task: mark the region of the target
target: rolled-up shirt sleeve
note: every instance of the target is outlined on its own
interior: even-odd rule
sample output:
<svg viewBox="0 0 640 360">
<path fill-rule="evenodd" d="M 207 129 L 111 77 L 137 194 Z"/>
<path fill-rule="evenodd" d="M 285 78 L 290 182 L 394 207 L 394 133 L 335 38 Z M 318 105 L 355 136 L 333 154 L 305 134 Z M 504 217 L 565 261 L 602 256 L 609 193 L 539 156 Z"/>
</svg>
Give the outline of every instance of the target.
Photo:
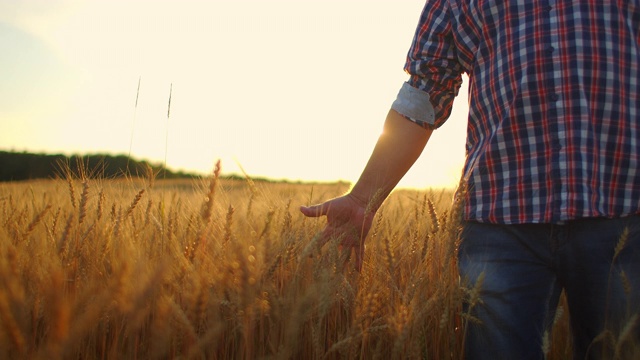
<svg viewBox="0 0 640 360">
<path fill-rule="evenodd" d="M 410 49 L 408 53 L 404 69 L 410 76 L 409 80 L 403 84 L 396 99 L 392 105 L 393 109 L 408 119 L 415 122 L 424 127 L 436 128 L 442 125 L 450 115 L 454 98 L 457 94 L 462 83 L 463 66 L 458 62 L 456 47 L 452 30 L 451 15 L 446 1 L 440 0 L 426 2 Z"/>
<path fill-rule="evenodd" d="M 435 125 L 435 121 L 434 108 L 430 102 L 430 98 L 428 93 L 413 87 L 406 81 L 402 86 L 395 100 L 392 105 L 392 109 L 401 114 L 408 119 L 422 126 L 426 124 L 433 126 Z"/>
</svg>

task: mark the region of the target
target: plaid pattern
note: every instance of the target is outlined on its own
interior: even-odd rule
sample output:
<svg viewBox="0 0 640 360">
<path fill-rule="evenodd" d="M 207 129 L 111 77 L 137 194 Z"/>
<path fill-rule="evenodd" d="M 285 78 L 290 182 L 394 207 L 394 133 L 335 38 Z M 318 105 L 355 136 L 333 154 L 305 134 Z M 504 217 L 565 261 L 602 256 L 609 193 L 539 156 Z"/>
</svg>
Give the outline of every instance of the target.
<svg viewBox="0 0 640 360">
<path fill-rule="evenodd" d="M 469 96 L 470 107 L 467 138 L 467 157 L 463 175 L 468 184 L 465 219 L 497 223 L 559 223 L 566 220 L 587 217 L 613 217 L 640 213 L 640 23 L 640 0 L 465 0 L 427 0 L 404 69 L 410 74 L 409 85 L 428 93 L 435 113 L 434 124 L 416 121 L 426 127 L 439 127 L 449 116 L 453 100 L 461 84 L 461 73 L 466 72 L 470 77 Z"/>
</svg>

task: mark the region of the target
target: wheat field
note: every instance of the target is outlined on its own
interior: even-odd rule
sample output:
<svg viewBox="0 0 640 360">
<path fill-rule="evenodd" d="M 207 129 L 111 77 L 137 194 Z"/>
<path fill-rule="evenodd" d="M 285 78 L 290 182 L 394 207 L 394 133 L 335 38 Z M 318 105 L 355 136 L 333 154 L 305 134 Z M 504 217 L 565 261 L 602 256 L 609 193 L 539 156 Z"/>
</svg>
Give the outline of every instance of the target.
<svg viewBox="0 0 640 360">
<path fill-rule="evenodd" d="M 455 257 L 460 214 L 452 204 L 451 190 L 395 191 L 379 211 L 369 234 L 363 270 L 359 273 L 346 263 L 335 241 L 318 250 L 313 240 L 324 224 L 324 219 L 305 219 L 297 208 L 344 194 L 348 184 L 301 184 L 222 180 L 217 167 L 210 177 L 197 180 L 164 180 L 154 178 L 100 179 L 83 172 L 56 179 L 0 184 L 0 359 L 20 359 L 461 359 L 465 321 L 473 321 L 460 312 L 462 300 L 478 292 L 473 286 L 462 286 L 458 280 Z M 558 317 L 549 346 L 550 359 L 568 358 L 571 351 L 566 314 Z"/>
</svg>

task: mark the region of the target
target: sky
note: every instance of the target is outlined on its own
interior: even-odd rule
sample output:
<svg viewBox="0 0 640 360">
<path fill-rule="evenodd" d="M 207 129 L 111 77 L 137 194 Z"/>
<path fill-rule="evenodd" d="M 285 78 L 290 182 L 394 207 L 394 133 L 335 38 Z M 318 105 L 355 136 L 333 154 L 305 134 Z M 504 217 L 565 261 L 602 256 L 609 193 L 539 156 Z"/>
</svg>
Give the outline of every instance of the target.
<svg viewBox="0 0 640 360">
<path fill-rule="evenodd" d="M 357 181 L 382 129 L 384 119 L 403 82 L 408 78 L 402 67 L 425 0 L 84 0 L 0 0 L 0 67 L 3 75 L 0 84 L 0 150 L 72 154 L 122 154 L 167 165 L 170 169 L 209 174 L 219 158 L 225 173 L 241 173 L 240 166 L 251 176 L 298 181 Z M 463 163 L 467 108 L 466 77 L 449 121 L 434 133 L 424 153 L 398 186 L 420 188 L 451 186 L 457 183 Z"/>
</svg>

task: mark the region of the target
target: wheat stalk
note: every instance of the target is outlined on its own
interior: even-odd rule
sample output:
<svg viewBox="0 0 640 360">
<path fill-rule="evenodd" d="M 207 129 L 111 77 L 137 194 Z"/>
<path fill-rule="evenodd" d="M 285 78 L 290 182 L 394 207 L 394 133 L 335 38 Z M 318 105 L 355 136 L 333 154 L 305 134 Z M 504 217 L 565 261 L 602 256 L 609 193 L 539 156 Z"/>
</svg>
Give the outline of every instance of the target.
<svg viewBox="0 0 640 360">
<path fill-rule="evenodd" d="M 87 206 L 89 194 L 89 183 L 87 179 L 85 178 L 82 183 L 83 187 L 80 199 L 79 207 L 78 222 L 79 226 L 80 224 L 81 226 L 85 219 L 87 211 Z"/>
<path fill-rule="evenodd" d="M 145 189 L 141 189 L 136 195 L 129 206 L 122 219 L 126 219 L 129 215 L 131 215 L 133 211 L 136 207 L 145 192 Z"/>
</svg>

